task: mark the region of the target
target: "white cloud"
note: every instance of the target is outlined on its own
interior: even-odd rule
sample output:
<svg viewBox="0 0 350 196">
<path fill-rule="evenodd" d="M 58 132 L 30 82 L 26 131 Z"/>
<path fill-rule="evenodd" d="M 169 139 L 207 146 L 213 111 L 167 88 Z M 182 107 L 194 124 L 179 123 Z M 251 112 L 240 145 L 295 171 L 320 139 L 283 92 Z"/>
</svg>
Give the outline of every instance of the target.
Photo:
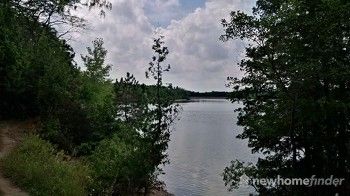
<svg viewBox="0 0 350 196">
<path fill-rule="evenodd" d="M 166 75 L 166 81 L 191 90 L 228 90 L 224 88 L 225 81 L 227 76 L 240 74 L 234 62 L 240 60 L 243 50 L 243 44 L 238 41 L 223 43 L 218 38 L 223 32 L 220 22 L 221 18 L 227 18 L 230 11 L 240 9 L 250 9 L 254 2 L 253 0 L 214 0 L 205 2 L 204 7 L 197 9 L 178 20 L 172 20 L 167 27 L 161 27 L 161 30 L 166 37 L 166 43 L 170 51 L 168 61 L 172 66 L 172 70 Z M 176 11 L 181 12 L 181 6 L 178 0 L 156 0 L 152 1 L 140 0 L 113 0 L 113 9 L 106 13 L 106 18 L 99 18 L 97 12 L 91 12 L 83 11 L 79 14 L 84 15 L 90 23 L 92 30 L 83 33 L 73 42 L 73 46 L 79 54 L 85 51 L 82 46 L 86 47 L 95 37 L 102 37 L 105 41 L 105 46 L 108 50 L 108 59 L 114 66 L 112 73 L 112 77 L 117 77 L 124 76 L 127 71 L 134 73 L 141 82 L 148 82 L 144 77 L 144 72 L 152 54 L 151 47 L 153 34 L 156 28 L 151 21 L 157 16 L 165 18 L 170 21 L 177 13 L 165 15 L 161 13 L 165 12 Z M 152 14 L 146 8 L 151 5 L 154 6 Z"/>
</svg>

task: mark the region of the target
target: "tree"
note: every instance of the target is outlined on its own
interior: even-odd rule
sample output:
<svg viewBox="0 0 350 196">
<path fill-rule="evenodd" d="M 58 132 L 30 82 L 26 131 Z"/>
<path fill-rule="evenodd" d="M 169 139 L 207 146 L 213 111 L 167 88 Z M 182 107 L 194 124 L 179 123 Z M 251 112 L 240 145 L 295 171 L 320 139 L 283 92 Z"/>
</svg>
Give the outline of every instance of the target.
<svg viewBox="0 0 350 196">
<path fill-rule="evenodd" d="M 144 188 L 144 182 L 149 180 L 147 174 L 149 170 L 149 166 L 144 160 L 144 152 L 145 148 L 143 148 L 137 136 L 137 132 L 124 126 L 122 134 L 114 134 L 112 137 L 102 140 L 89 158 L 93 171 L 93 177 L 95 181 L 92 187 L 91 193 L 94 195 L 133 195 L 139 193 L 142 188 Z"/>
<path fill-rule="evenodd" d="M 23 117 L 39 115 L 41 112 L 48 111 L 56 107 L 53 103 L 59 105 L 64 99 L 68 99 L 74 96 L 75 82 L 78 71 L 75 65 L 72 61 L 74 53 L 71 47 L 63 40 L 58 39 L 56 30 L 37 21 L 30 20 L 28 16 L 15 9 L 12 5 L 13 1 L 1 2 L 0 16 L 0 36 L 1 41 L 0 48 L 1 58 L 1 101 L 1 112 L 3 117 Z M 53 85 L 48 88 L 48 85 Z"/>
<path fill-rule="evenodd" d="M 244 132 L 237 137 L 249 140 L 249 146 L 256 152 L 261 152 L 266 155 L 257 162 L 255 172 L 250 172 L 251 177 L 270 178 L 279 175 L 286 177 L 301 177 L 308 178 L 313 175 L 326 178 L 332 175 L 342 178 L 349 179 L 349 124 L 350 120 L 349 110 L 350 96 L 349 48 L 350 24 L 348 20 L 350 16 L 350 3 L 346 1 L 291 1 L 258 0 L 251 16 L 239 11 L 231 13 L 230 20 L 221 20 L 226 33 L 220 38 L 225 41 L 237 38 L 250 41 L 250 45 L 246 49 L 246 58 L 240 64 L 241 70 L 247 74 L 241 78 L 229 78 L 229 84 L 234 90 L 231 97 L 232 101 L 243 101 L 244 107 L 239 109 L 238 124 L 244 126 Z M 327 186 L 315 187 L 299 187 L 283 186 L 269 187 L 259 186 L 258 191 L 263 194 L 306 195 L 312 194 L 333 195 L 337 192 L 342 194 L 349 193 L 348 184 L 338 187 Z M 226 177 L 236 172 L 233 166 L 224 171 Z M 227 177 L 225 183 L 235 186 L 237 182 Z"/>
<path fill-rule="evenodd" d="M 103 45 L 103 39 L 99 38 L 93 41 L 93 47 L 87 47 L 88 54 L 84 56 L 81 56 L 85 66 L 86 70 L 82 72 L 81 81 L 80 102 L 82 108 L 83 108 L 89 122 L 90 130 L 86 130 L 82 137 L 86 138 L 82 144 L 80 150 L 89 154 L 94 147 L 98 142 L 106 137 L 111 136 L 117 129 L 117 124 L 115 120 L 116 116 L 115 111 L 116 107 L 114 103 L 114 96 L 113 85 L 110 79 L 107 78 L 112 65 L 105 65 L 105 60 L 107 52 Z"/>
<path fill-rule="evenodd" d="M 103 17 L 105 14 L 105 9 L 109 10 L 112 8 L 112 4 L 106 0 L 59 0 L 61 1 L 53 0 L 32 0 L 28 1 L 24 0 L 4 0 L 4 4 L 16 10 L 16 12 L 27 17 L 32 21 L 38 22 L 46 26 L 53 27 L 67 25 L 71 27 L 75 27 L 82 28 L 86 26 L 84 19 L 73 14 L 71 10 L 76 10 L 77 8 L 82 6 L 87 7 L 90 9 L 97 7 L 100 9 L 100 13 Z"/>
<path fill-rule="evenodd" d="M 133 75 L 127 72 L 126 77 L 116 81 L 114 85 L 114 89 L 116 94 L 115 98 L 117 99 L 115 101 L 118 108 L 118 115 L 125 123 L 137 125 L 136 124 L 139 118 L 143 115 L 143 111 L 144 107 L 148 107 L 146 102 L 144 99 L 145 89 L 141 86 Z"/>
<path fill-rule="evenodd" d="M 118 131 L 118 127 L 115 121 L 115 107 L 113 101 L 114 97 L 113 86 L 107 78 L 110 65 L 105 66 L 104 63 L 106 55 L 106 51 L 103 47 L 103 43 L 102 39 L 98 39 L 93 42 L 94 48 L 88 47 L 88 55 L 82 57 L 88 70 L 82 72 L 77 69 L 74 75 L 67 73 L 62 73 L 63 67 L 50 67 L 41 88 L 40 94 L 42 99 L 43 110 L 42 115 L 43 126 L 41 132 L 43 137 L 75 156 L 91 154 L 95 147 L 100 141 Z M 59 82 L 63 84 L 55 86 Z M 70 84 L 68 79 L 73 80 Z"/>
<path fill-rule="evenodd" d="M 82 59 L 87 69 L 85 72 L 86 75 L 92 79 L 96 80 L 97 81 L 102 81 L 106 80 L 109 75 L 109 72 L 111 68 L 111 65 L 103 65 L 105 64 L 105 60 L 107 53 L 107 51 L 103 46 L 104 43 L 102 38 L 97 38 L 97 39 L 93 41 L 93 50 L 89 47 L 87 47 L 88 55 L 84 56 L 81 56 Z"/>
<path fill-rule="evenodd" d="M 96 0 L 84 2 L 79 0 L 56 1 L 52 0 L 33 0 L 29 1 L 21 0 L 5 0 L 0 2 L 0 94 L 1 92 L 0 113 L 0 117 L 23 117 L 37 115 L 42 111 L 47 110 L 40 106 L 51 103 L 48 99 L 45 103 L 40 103 L 40 99 L 39 91 L 44 95 L 48 95 L 53 92 L 50 99 L 66 97 L 67 98 L 72 98 L 66 94 L 63 97 L 56 94 L 67 92 L 62 89 L 71 88 L 70 93 L 76 88 L 76 79 L 79 73 L 72 60 L 75 56 L 73 49 L 69 46 L 65 40 L 61 40 L 58 31 L 55 29 L 56 25 L 64 23 L 70 26 L 78 26 L 83 25 L 83 19 L 77 17 L 71 14 L 70 10 L 74 9 L 80 5 L 92 8 L 97 6 L 101 8 L 111 8 L 111 4 L 105 0 Z M 40 85 L 45 88 L 49 85 L 56 88 L 47 88 L 51 91 L 40 91 Z M 58 80 L 52 83 L 61 83 L 58 85 L 53 85 L 40 79 L 51 80 Z M 60 69 L 55 65 L 61 65 Z M 56 73 L 48 74 L 52 72 Z"/>
<path fill-rule="evenodd" d="M 112 194 L 142 192 L 147 193 L 148 188 L 158 185 L 157 176 L 160 172 L 159 165 L 167 161 L 165 152 L 169 138 L 169 126 L 176 117 L 177 109 L 173 104 L 172 88 L 162 86 L 162 73 L 167 70 L 161 66 L 168 52 L 159 39 L 153 47 L 156 53 L 153 61 L 157 63 L 155 69 L 150 68 L 150 73 L 154 73 L 157 81 L 157 86 L 139 85 L 131 73 L 114 85 L 108 78 L 111 65 L 105 65 L 105 59 L 108 51 L 103 47 L 103 39 L 97 39 L 93 42 L 93 46 L 88 48 L 88 54 L 82 57 L 86 70 L 82 71 L 73 60 L 75 55 L 73 50 L 55 29 L 55 25 L 59 23 L 69 24 L 73 20 L 79 23 L 79 19 L 70 14 L 69 10 L 78 5 L 99 6 L 108 1 L 102 0 L 89 0 L 86 4 L 78 0 L 66 0 L 62 1 L 46 0 L 6 0 L 0 2 L 0 118 L 22 117 L 26 118 L 39 117 L 40 121 L 38 132 L 41 138 L 47 140 L 60 150 L 66 152 L 75 159 L 84 159 L 93 169 L 94 186 L 103 193 Z M 120 108 L 124 111 L 125 119 L 119 120 Z"/>
<path fill-rule="evenodd" d="M 155 52 L 151 62 L 150 61 L 148 69 L 146 72 L 146 78 L 152 77 L 156 82 L 156 95 L 154 99 L 148 102 L 155 107 L 155 109 L 147 111 L 146 115 L 148 119 L 148 123 L 145 123 L 143 128 L 141 129 L 144 134 L 144 139 L 146 144 L 150 148 L 149 155 L 149 160 L 151 164 L 154 168 L 152 173 L 149 174 L 154 175 L 155 180 L 158 173 L 162 173 L 161 169 L 157 166 L 164 164 L 168 162 L 166 153 L 165 152 L 168 146 L 169 136 L 170 138 L 170 132 L 169 128 L 172 123 L 176 119 L 179 108 L 178 104 L 173 104 L 174 100 L 170 99 L 166 99 L 166 96 L 162 96 L 161 92 L 163 81 L 163 74 L 171 69 L 169 64 L 164 66 L 163 64 L 169 52 L 168 48 L 164 46 L 163 36 L 159 36 L 161 37 L 153 39 L 154 43 L 151 49 Z"/>
<path fill-rule="evenodd" d="M 157 114 L 157 134 L 160 134 L 162 130 L 162 110 L 161 101 L 162 103 L 160 92 L 163 83 L 162 80 L 163 72 L 166 72 L 170 70 L 170 66 L 169 64 L 165 67 L 160 63 L 164 62 L 166 60 L 166 56 L 170 53 L 167 47 L 161 46 L 164 44 L 163 37 L 162 35 L 160 38 L 158 38 L 154 39 L 154 44 L 152 47 L 156 55 L 152 57 L 152 61 L 149 64 L 148 70 L 146 73 L 146 78 L 150 78 L 149 77 L 150 74 L 156 81 L 156 97 L 155 104 L 157 108 L 156 110 Z"/>
</svg>

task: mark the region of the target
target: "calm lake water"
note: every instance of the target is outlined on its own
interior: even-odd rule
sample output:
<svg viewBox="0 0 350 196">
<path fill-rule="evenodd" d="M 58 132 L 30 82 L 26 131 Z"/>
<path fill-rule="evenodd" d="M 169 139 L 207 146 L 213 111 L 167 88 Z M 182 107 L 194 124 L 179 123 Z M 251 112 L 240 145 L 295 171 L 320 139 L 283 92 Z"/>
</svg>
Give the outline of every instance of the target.
<svg viewBox="0 0 350 196">
<path fill-rule="evenodd" d="M 232 192 L 228 192 L 225 186 L 221 175 L 225 167 L 229 165 L 231 160 L 238 159 L 243 161 L 254 162 L 257 160 L 257 156 L 252 155 L 247 145 L 247 141 L 236 139 L 235 136 L 241 132 L 243 128 L 236 126 L 236 115 L 233 110 L 239 106 L 237 104 L 233 104 L 224 99 L 200 99 L 186 103 L 181 103 L 183 110 L 180 115 L 180 120 L 176 122 L 172 133 L 168 151 L 170 162 L 171 163 L 163 167 L 166 174 L 160 177 L 166 184 L 167 190 L 177 196 L 205 196 L 248 195 L 253 192 L 252 188 L 246 186 Z"/>
</svg>

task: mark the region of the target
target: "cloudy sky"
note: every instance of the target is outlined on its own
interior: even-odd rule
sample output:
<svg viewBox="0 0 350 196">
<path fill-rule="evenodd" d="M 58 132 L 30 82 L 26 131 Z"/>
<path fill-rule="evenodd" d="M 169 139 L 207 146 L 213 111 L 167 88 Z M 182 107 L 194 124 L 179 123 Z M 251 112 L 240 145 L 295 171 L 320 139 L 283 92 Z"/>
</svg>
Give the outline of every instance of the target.
<svg viewBox="0 0 350 196">
<path fill-rule="evenodd" d="M 85 54 L 85 48 L 97 37 L 103 38 L 105 42 L 105 47 L 108 51 L 107 62 L 114 65 L 111 74 L 111 78 L 119 78 L 125 76 L 127 71 L 133 73 L 139 81 L 149 84 L 154 81 L 145 78 L 145 71 L 152 56 L 152 39 L 155 35 L 155 32 L 159 32 L 165 36 L 165 41 L 170 51 L 167 62 L 172 66 L 171 71 L 166 73 L 165 82 L 191 90 L 199 91 L 228 90 L 225 86 L 227 76 L 236 76 L 241 75 L 237 64 L 244 55 L 244 44 L 240 41 L 221 42 L 218 38 L 224 32 L 219 20 L 229 17 L 229 12 L 233 10 L 243 10 L 249 13 L 254 4 L 255 0 L 110 0 L 113 5 L 112 11 L 107 11 L 105 17 L 99 17 L 98 11 L 79 10 L 79 15 L 84 17 L 88 21 L 89 29 L 73 35 L 71 43 L 77 54 Z"/>
</svg>

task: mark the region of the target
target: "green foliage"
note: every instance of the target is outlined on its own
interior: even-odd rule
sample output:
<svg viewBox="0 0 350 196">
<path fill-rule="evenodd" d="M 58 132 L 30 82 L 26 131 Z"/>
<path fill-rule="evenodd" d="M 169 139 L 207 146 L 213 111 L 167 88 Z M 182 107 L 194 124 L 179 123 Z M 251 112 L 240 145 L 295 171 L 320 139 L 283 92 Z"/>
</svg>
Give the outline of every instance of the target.
<svg viewBox="0 0 350 196">
<path fill-rule="evenodd" d="M 78 155 L 89 154 L 97 143 L 105 137 L 110 135 L 116 130 L 114 105 L 113 101 L 114 97 L 113 86 L 110 81 L 105 78 L 108 73 L 109 67 L 103 65 L 106 52 L 102 45 L 102 39 L 96 39 L 94 49 L 88 48 L 92 56 L 87 55 L 85 58 L 87 63 L 87 71 L 83 72 L 79 72 L 75 75 L 74 88 L 66 89 L 62 89 L 57 92 L 66 93 L 72 93 L 71 99 L 65 95 L 53 95 L 45 97 L 44 101 L 48 101 L 48 108 L 54 107 L 51 109 L 44 108 L 45 110 L 43 121 L 43 129 L 41 130 L 42 136 L 72 154 Z M 55 90 L 54 87 L 55 81 L 46 83 L 47 87 L 43 93 L 47 93 Z M 63 76 L 59 76 L 65 81 Z M 55 73 L 50 72 L 51 76 Z M 69 77 L 73 76 L 68 74 Z"/>
<path fill-rule="evenodd" d="M 82 57 L 83 60 L 87 69 L 86 71 L 82 72 L 81 81 L 80 102 L 81 106 L 84 110 L 84 112 L 88 121 L 89 127 L 80 137 L 86 137 L 81 142 L 82 145 L 78 147 L 78 153 L 87 154 L 91 153 L 91 151 L 98 142 L 106 137 L 111 136 L 117 129 L 117 125 L 115 120 L 116 114 L 115 115 L 114 94 L 113 85 L 110 80 L 106 78 L 108 76 L 111 65 L 104 65 L 104 63 L 107 52 L 104 48 L 102 39 L 96 39 L 93 43 L 93 48 L 87 47 L 88 55 Z"/>
<path fill-rule="evenodd" d="M 152 58 L 152 60 L 149 64 L 148 70 L 145 72 L 147 78 L 151 77 L 155 80 L 157 81 L 157 86 L 162 86 L 162 76 L 164 72 L 168 72 L 170 70 L 170 66 L 169 64 L 165 66 L 161 64 L 166 60 L 166 58 L 169 53 L 169 51 L 167 47 L 163 46 L 164 44 L 164 36 L 160 36 L 159 38 L 155 38 L 154 41 L 152 48 L 155 54 Z"/>
<path fill-rule="evenodd" d="M 108 51 L 103 48 L 103 39 L 97 39 L 93 41 L 93 47 L 95 48 L 91 49 L 90 47 L 87 47 L 88 55 L 84 56 L 81 56 L 84 63 L 87 69 L 84 73 L 90 78 L 97 81 L 104 81 L 109 76 L 109 72 L 111 68 L 111 65 L 104 66 L 105 60 L 105 59 L 107 52 Z"/>
<path fill-rule="evenodd" d="M 59 39 L 56 30 L 32 19 L 24 13 L 18 12 L 17 8 L 9 6 L 5 6 L 0 8 L 3 18 L 1 16 L 0 35 L 2 41 L 0 44 L 2 49 L 0 53 L 7 57 L 1 62 L 0 111 L 0 115 L 4 118 L 42 116 L 43 125 L 48 121 L 55 121 L 58 127 L 57 133 L 53 133 L 53 129 L 51 129 L 49 138 L 62 148 L 71 151 L 72 142 L 78 143 L 75 133 L 86 132 L 87 118 L 79 102 L 80 90 L 80 71 L 73 62 L 74 53 L 71 47 L 63 40 Z M 55 138 L 51 138 L 54 134 Z"/>
<path fill-rule="evenodd" d="M 65 155 L 61 152 L 57 153 L 51 144 L 41 139 L 37 136 L 27 136 L 19 146 L 1 161 L 2 170 L 4 175 L 8 177 L 19 186 L 30 193 L 32 195 L 40 195 L 44 196 L 49 195 L 69 195 L 80 196 L 87 195 L 87 188 L 91 180 L 89 176 L 89 169 L 77 161 L 68 161 L 69 157 Z"/>
<path fill-rule="evenodd" d="M 142 188 L 149 184 L 149 178 L 152 174 L 150 172 L 153 167 L 144 157 L 148 154 L 147 149 L 140 141 L 138 133 L 132 129 L 124 127 L 122 134 L 114 135 L 110 138 L 102 140 L 94 152 L 89 158 L 91 167 L 93 171 L 94 182 L 91 193 L 99 195 L 100 193 L 108 195 L 115 194 L 128 194 L 140 192 Z"/>
<path fill-rule="evenodd" d="M 127 123 L 136 126 L 136 123 L 138 123 L 138 119 L 144 115 L 144 111 L 148 106 L 148 95 L 146 91 L 147 86 L 143 85 L 139 85 L 138 82 L 134 76 L 128 72 L 125 78 L 121 78 L 118 82 L 118 79 L 114 84 L 115 99 L 115 103 L 117 106 L 117 114 L 118 118 Z"/>
<path fill-rule="evenodd" d="M 84 18 L 79 17 L 71 12 L 79 7 L 85 6 L 91 9 L 97 7 L 100 9 L 100 13 L 103 17 L 105 14 L 105 9 L 109 10 L 112 8 L 112 4 L 107 0 L 91 0 L 87 1 L 83 0 L 32 0 L 28 1 L 20 0 L 4 0 L 3 3 L 6 4 L 14 9 L 18 12 L 26 16 L 31 20 L 42 23 L 47 26 L 51 26 L 68 25 L 74 27 L 85 28 L 85 22 Z"/>
<path fill-rule="evenodd" d="M 147 158 L 151 162 L 154 168 L 152 173 L 157 174 L 163 171 L 158 167 L 162 164 L 168 163 L 166 151 L 168 147 L 168 143 L 170 139 L 170 132 L 169 128 L 172 123 L 176 120 L 180 107 L 178 104 L 174 104 L 174 100 L 171 98 L 162 95 L 163 73 L 170 71 L 170 65 L 163 65 L 169 52 L 168 48 L 164 45 L 163 36 L 158 37 L 160 38 L 155 38 L 152 48 L 154 55 L 151 62 L 149 64 L 148 70 L 145 75 L 148 79 L 151 75 L 156 82 L 155 90 L 156 94 L 153 100 L 148 101 L 155 108 L 153 109 L 149 108 L 147 112 L 146 119 L 147 119 L 141 128 L 143 135 L 144 140 L 148 145 L 150 152 Z"/>
<path fill-rule="evenodd" d="M 230 20 L 222 20 L 225 32 L 221 39 L 225 41 L 235 38 L 244 39 L 251 43 L 246 50 L 246 57 L 240 64 L 241 70 L 246 73 L 242 79 L 232 78 L 229 82 L 233 88 L 232 101 L 242 101 L 245 107 L 238 109 L 239 115 L 238 124 L 244 126 L 244 132 L 237 137 L 249 140 L 249 146 L 253 148 L 253 152 L 262 152 L 267 156 L 257 161 L 257 175 L 262 178 L 280 175 L 284 177 L 307 177 L 314 175 L 325 177 L 332 175 L 348 178 L 350 173 L 349 167 L 350 159 L 348 146 L 350 141 L 349 116 L 350 107 L 349 62 L 349 31 L 350 3 L 346 1 L 307 1 L 301 0 L 293 1 L 258 0 L 252 16 L 239 12 L 232 12 Z M 312 194 L 333 195 L 337 192 L 341 194 L 349 191 L 347 184 L 342 187 L 292 187 L 282 186 L 269 188 L 265 187 L 259 187 L 259 192 L 278 195 L 307 195 Z"/>
<path fill-rule="evenodd" d="M 229 186 L 229 191 L 232 191 L 233 189 L 237 189 L 241 183 L 245 183 L 249 184 L 249 179 L 253 179 L 256 175 L 257 171 L 256 167 L 254 166 L 250 163 L 246 164 L 237 160 L 233 161 L 231 161 L 231 165 L 230 166 L 225 168 L 223 175 L 223 179 L 225 182 L 225 186 Z M 243 177 L 245 176 L 247 181 L 243 182 L 242 181 L 242 177 Z M 252 184 L 251 184 L 253 186 L 257 186 Z"/>
<path fill-rule="evenodd" d="M 53 26 L 59 19 L 59 23 L 76 24 L 84 22 L 71 14 L 69 10 L 78 4 L 82 4 L 82 2 L 74 0 L 70 1 L 53 1 L 49 0 L 41 1 L 29 1 L 7 0 L 0 3 L 0 81 L 0 92 L 2 96 L 0 98 L 0 116 L 4 118 L 13 117 L 26 117 L 40 114 L 42 112 L 50 113 L 63 105 L 72 104 L 77 99 L 79 84 L 79 71 L 73 62 L 74 53 L 72 49 L 66 42 L 60 38 Z M 105 6 L 110 8 L 110 3 L 106 1 L 93 0 L 88 2 L 87 6 Z"/>
<path fill-rule="evenodd" d="M 163 72 L 169 71 L 170 66 L 162 67 L 169 52 L 161 39 L 156 39 L 153 48 L 155 55 L 152 59 L 153 64 L 148 71 L 158 81 L 156 86 L 139 85 L 135 78 L 130 74 L 114 84 L 108 79 L 111 66 L 104 63 L 108 51 L 103 47 L 103 39 L 93 40 L 93 46 L 87 48 L 87 55 L 81 56 L 86 70 L 82 71 L 73 60 L 75 54 L 73 50 L 55 29 L 58 20 L 74 27 L 84 27 L 84 20 L 71 14 L 71 10 L 84 3 L 78 0 L 56 1 L 49 0 L 39 1 L 4 0 L 0 3 L 0 118 L 40 117 L 40 137 L 34 136 L 27 137 L 21 146 L 4 159 L 3 167 L 7 175 L 33 195 L 85 195 L 88 184 L 88 169 L 77 161 L 67 161 L 68 156 L 54 151 L 53 145 L 77 159 L 86 156 L 92 168 L 92 194 L 125 194 L 143 191 L 147 193 L 148 188 L 161 185 L 156 178 L 160 172 L 159 165 L 167 162 L 166 151 L 170 133 L 169 126 L 176 119 L 178 107 L 173 104 L 176 99 L 187 98 L 188 92 L 182 89 L 162 85 Z M 110 8 L 110 4 L 106 1 L 93 0 L 83 5 L 91 7 Z"/>
<path fill-rule="evenodd" d="M 131 73 L 127 73 L 126 77 L 116 81 L 114 85 L 116 109 L 118 120 L 129 127 L 129 134 L 122 130 L 119 135 L 120 139 L 119 144 L 109 144 L 114 146 L 121 145 L 130 145 L 134 147 L 131 155 L 135 156 L 128 162 L 133 166 L 127 169 L 131 174 L 127 177 L 115 173 L 113 180 L 119 182 L 108 189 L 112 192 L 117 193 L 127 190 L 131 186 L 136 191 L 143 189 L 147 193 L 149 187 L 161 187 L 162 183 L 157 180 L 157 176 L 162 172 L 159 166 L 168 162 L 166 152 L 170 134 L 169 127 L 176 118 L 179 108 L 177 104 L 173 104 L 175 99 L 187 96 L 187 92 L 181 89 L 170 86 L 166 87 L 162 85 L 162 81 L 163 73 L 169 71 L 170 66 L 165 67 L 161 64 L 165 61 L 166 57 L 169 52 L 166 47 L 162 47 L 163 43 L 162 38 L 154 39 L 154 44 L 152 48 L 155 52 L 154 56 L 147 72 L 150 75 L 156 80 L 157 84 L 152 86 L 140 85 Z M 129 143 L 121 143 L 126 141 L 133 141 Z M 130 132 L 133 137 L 130 138 Z M 119 162 L 121 160 L 114 160 Z"/>
<path fill-rule="evenodd" d="M 67 97 L 68 100 L 72 95 L 68 89 L 74 89 L 74 78 L 76 77 L 77 69 L 72 63 L 73 53 L 71 48 L 64 41 L 60 40 L 56 37 L 56 31 L 37 22 L 30 20 L 21 14 L 16 13 L 14 8 L 3 6 L 0 12 L 4 15 L 1 19 L 0 30 L 1 44 L 1 56 L 5 57 L 4 61 L 1 61 L 1 90 L 2 94 L 1 99 L 1 112 L 3 116 L 25 116 L 36 115 L 44 110 L 48 110 L 47 102 L 62 102 L 63 100 L 58 98 Z M 51 84 L 50 88 L 46 87 Z"/>
</svg>

